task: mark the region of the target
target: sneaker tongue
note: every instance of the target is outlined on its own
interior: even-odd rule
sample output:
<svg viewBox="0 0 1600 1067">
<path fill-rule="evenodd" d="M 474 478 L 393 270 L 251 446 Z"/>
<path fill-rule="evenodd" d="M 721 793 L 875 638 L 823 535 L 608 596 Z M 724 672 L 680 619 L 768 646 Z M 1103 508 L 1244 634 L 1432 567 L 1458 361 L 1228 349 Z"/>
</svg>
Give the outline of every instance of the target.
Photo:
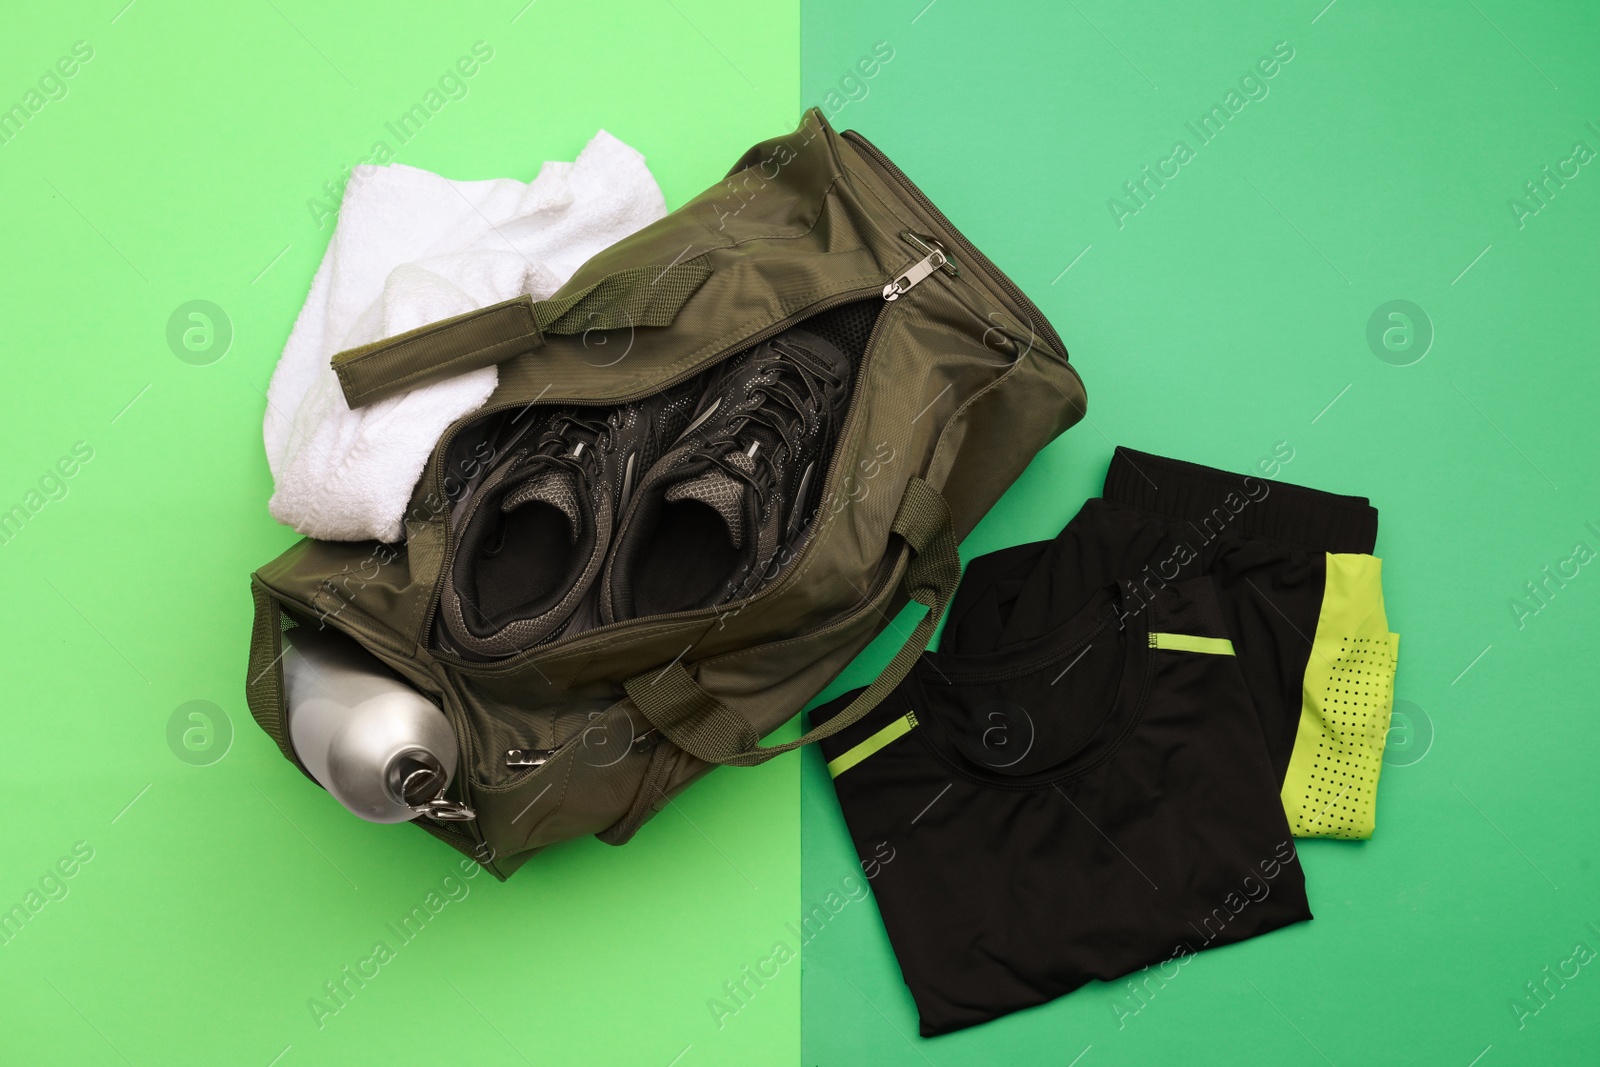
<svg viewBox="0 0 1600 1067">
<path fill-rule="evenodd" d="M 502 512 L 509 512 L 520 506 L 532 502 L 539 502 L 553 507 L 565 515 L 569 523 L 569 540 L 576 544 L 580 521 L 576 480 L 570 472 L 559 470 L 549 470 L 539 473 L 508 492 L 501 500 L 500 507 Z"/>
<path fill-rule="evenodd" d="M 665 500 L 675 503 L 685 500 L 694 500 L 711 508 L 722 517 L 728 528 L 731 542 L 735 548 L 742 548 L 745 536 L 745 520 L 743 502 L 746 485 L 720 468 L 714 468 L 696 477 L 676 484 L 665 493 Z M 734 453 L 727 458 L 729 462 L 740 466 L 753 465 L 743 453 Z"/>
</svg>

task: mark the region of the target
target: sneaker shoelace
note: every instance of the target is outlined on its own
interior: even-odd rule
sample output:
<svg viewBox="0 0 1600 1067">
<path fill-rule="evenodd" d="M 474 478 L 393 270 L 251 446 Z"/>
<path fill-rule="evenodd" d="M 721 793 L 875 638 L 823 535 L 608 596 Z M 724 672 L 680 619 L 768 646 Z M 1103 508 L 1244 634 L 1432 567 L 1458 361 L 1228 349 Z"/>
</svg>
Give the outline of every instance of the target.
<svg viewBox="0 0 1600 1067">
<path fill-rule="evenodd" d="M 597 414 L 578 409 L 556 413 L 530 449 L 522 453 L 518 461 L 520 483 L 500 500 L 500 510 L 509 511 L 531 501 L 540 501 L 555 507 L 566 515 L 570 523 L 569 538 L 575 544 L 579 535 L 578 495 L 586 492 L 596 478 L 599 455 L 610 450 L 617 430 L 617 414 L 615 410 Z"/>
<path fill-rule="evenodd" d="M 764 510 L 772 480 L 770 472 L 780 455 L 795 456 L 799 440 L 807 433 L 820 427 L 827 412 L 826 397 L 819 384 L 837 387 L 841 380 L 802 346 L 778 339 L 771 342 L 784 358 L 777 362 L 778 372 L 772 381 L 754 390 L 766 401 L 732 422 L 720 436 L 707 442 L 703 453 L 716 465 L 754 490 L 759 508 Z M 759 435 L 750 435 L 749 430 L 756 429 Z"/>
<path fill-rule="evenodd" d="M 610 450 L 617 431 L 617 413 L 615 409 L 599 413 L 587 413 L 580 409 L 557 413 L 523 459 L 523 466 L 530 468 L 535 466 L 568 471 L 572 476 L 592 480 L 599 455 Z"/>
</svg>

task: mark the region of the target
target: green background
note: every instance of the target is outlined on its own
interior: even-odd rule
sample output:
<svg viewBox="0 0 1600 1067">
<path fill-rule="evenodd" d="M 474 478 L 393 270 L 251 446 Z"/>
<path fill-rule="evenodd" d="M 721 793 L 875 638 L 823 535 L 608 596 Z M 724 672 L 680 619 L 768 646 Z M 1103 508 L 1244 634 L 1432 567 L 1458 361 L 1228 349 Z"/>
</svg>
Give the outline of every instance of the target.
<svg viewBox="0 0 1600 1067">
<path fill-rule="evenodd" d="M 1584 968 L 1520 1029 L 1509 1003 L 1585 943 L 1600 953 L 1600 801 L 1593 786 L 1600 749 L 1594 646 L 1600 630 L 1600 561 L 1587 565 L 1519 630 L 1509 601 L 1582 542 L 1600 553 L 1600 475 L 1596 474 L 1600 241 L 1600 162 L 1588 164 L 1519 229 L 1506 201 L 1581 140 L 1600 152 L 1600 12 L 1586 4 L 1525 6 L 1494 0 L 1379 5 L 1362 0 L 1150 6 L 1088 0 L 1017 7 L 964 2 L 807 0 L 802 17 L 802 95 L 819 101 L 877 40 L 891 42 L 896 57 L 835 120 L 866 131 L 1052 318 L 1088 384 L 1088 418 L 1045 451 L 963 546 L 963 558 L 1056 533 L 1101 481 L 1114 443 L 1246 472 L 1283 441 L 1294 453 L 1281 479 L 1370 498 L 1378 508 L 1389 622 L 1401 635 L 1397 697 L 1433 726 L 1432 750 L 1413 747 L 1381 779 L 1377 835 L 1368 843 L 1309 842 L 1301 849 L 1315 922 L 1199 956 L 1139 1012 L 1122 984 L 1090 986 L 1052 1004 L 956 1035 L 924 1042 L 873 906 L 850 904 L 805 948 L 802 1040 L 806 1064 L 1455 1064 L 1600 1063 L 1600 960 Z M 818 903 L 855 862 L 820 757 L 803 758 L 803 901 Z M 1369 315 L 1394 298 L 1421 305 L 1437 334 L 1424 359 L 1402 368 L 1376 358 L 1365 337 Z M 1208 145 L 1185 130 L 1281 40 L 1295 55 Z M 1195 157 L 1119 229 L 1107 202 L 1183 139 Z M 882 640 L 833 689 L 863 684 L 889 653 Z"/>
<path fill-rule="evenodd" d="M 8 8 L 0 41 L 0 101 L 16 101 L 78 39 L 95 55 L 0 153 L 7 255 L 0 318 L 9 328 L 0 432 L 0 500 L 9 508 L 79 439 L 94 455 L 0 552 L 7 669 L 0 770 L 9 810 L 0 825 L 0 908 L 16 903 L 79 840 L 94 856 L 0 953 L 0 1064 L 395 1064 L 736 1064 L 795 1058 L 800 1031 L 798 966 L 718 1031 L 705 1001 L 770 947 L 794 912 L 798 883 L 798 760 L 713 777 L 683 797 L 626 849 L 586 839 L 553 851 L 505 885 L 481 874 L 319 1029 L 307 1001 L 372 952 L 373 944 L 457 868 L 458 854 L 413 828 L 365 825 L 299 776 L 251 720 L 242 697 L 250 618 L 248 574 L 296 539 L 265 512 L 271 484 L 261 445 L 262 394 L 334 226 L 319 227 L 308 204 L 481 39 L 495 54 L 398 155 L 398 161 L 461 178 L 534 177 L 544 159 L 571 160 L 602 126 L 643 152 L 672 206 L 701 191 L 752 143 L 793 126 L 796 113 L 798 11 L 790 4 L 755 17 L 704 1 L 325 5 L 289 0 L 229 5 L 113 0 L 88 6 Z M 233 325 L 231 350 L 206 367 L 180 361 L 165 339 L 169 315 L 193 298 L 217 303 Z M 183 763 L 168 746 L 168 718 L 191 700 L 211 701 L 232 724 L 231 750 L 208 767 Z"/>
<path fill-rule="evenodd" d="M 1600 1040 L 1600 971 L 1588 966 L 1538 1003 L 1525 992 L 1585 943 L 1600 950 L 1600 838 L 1592 640 L 1600 628 L 1600 570 L 1588 565 L 1537 603 L 1523 589 L 1600 539 L 1593 339 L 1600 322 L 1600 169 L 1586 164 L 1520 225 L 1507 202 L 1583 142 L 1600 151 L 1600 11 L 1573 3 L 1530 11 L 1504 1 L 1207 5 L 887 3 L 732 4 L 701 0 L 318 5 L 296 0 L 229 5 L 112 1 L 8 10 L 0 40 L 0 107 L 10 107 L 79 40 L 94 54 L 0 151 L 6 251 L 0 313 L 11 334 L 0 401 L 0 512 L 21 503 L 30 518 L 0 545 L 7 693 L 0 715 L 9 816 L 0 825 L 0 911 L 22 902 L 78 843 L 93 855 L 0 951 L 0 1059 L 21 1063 L 795 1063 L 1479 1063 L 1593 1063 Z M 533 176 L 544 159 L 571 159 L 601 125 L 644 152 L 672 207 L 712 183 L 749 144 L 790 128 L 806 102 L 869 134 L 1051 315 L 1089 384 L 1089 418 L 1045 452 L 963 547 L 963 557 L 1054 533 L 1097 486 L 1114 442 L 1243 471 L 1286 447 L 1285 480 L 1369 496 L 1380 509 L 1390 623 L 1403 635 L 1397 694 L 1410 718 L 1382 781 L 1379 832 L 1370 843 L 1304 846 L 1314 923 L 1200 957 L 1135 1016 L 1120 986 L 1100 986 L 964 1034 L 923 1042 L 871 900 L 849 905 L 735 1016 L 718 1026 L 706 1004 L 857 866 L 817 754 L 711 775 L 621 850 L 588 839 L 548 852 L 503 886 L 481 875 L 320 1029 L 307 1004 L 456 867 L 456 854 L 414 830 L 363 825 L 298 776 L 250 720 L 242 699 L 250 571 L 294 540 L 267 517 L 261 395 L 333 227 L 308 205 L 480 39 L 495 56 L 396 158 L 455 177 Z M 168 317 L 197 298 L 219 305 L 233 334 L 221 359 L 195 366 L 168 346 Z M 1209 145 L 1185 130 L 1281 40 L 1295 54 Z M 1367 320 L 1397 298 L 1420 306 L 1434 336 L 1426 353 L 1374 354 Z M 1182 138 L 1196 156 L 1120 227 L 1106 203 Z M 193 700 L 214 706 L 187 763 L 167 729 Z M 824 697 L 867 681 L 890 652 L 880 641 Z M 881 40 L 894 54 L 870 80 L 851 75 Z"/>
</svg>

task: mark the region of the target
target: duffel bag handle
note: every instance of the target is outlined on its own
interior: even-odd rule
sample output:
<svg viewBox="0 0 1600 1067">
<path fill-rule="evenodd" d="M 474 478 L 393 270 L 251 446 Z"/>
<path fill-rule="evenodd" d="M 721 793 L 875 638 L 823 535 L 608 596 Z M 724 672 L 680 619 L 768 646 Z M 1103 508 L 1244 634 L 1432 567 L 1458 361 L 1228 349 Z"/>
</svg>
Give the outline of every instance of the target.
<svg viewBox="0 0 1600 1067">
<path fill-rule="evenodd" d="M 651 265 L 623 269 L 577 291 L 538 301 L 525 295 L 336 354 L 330 361 L 352 410 L 416 388 L 536 351 L 548 335 L 671 324 L 683 305 L 711 275 L 711 268 L 698 259 L 662 267 Z"/>
<path fill-rule="evenodd" d="M 914 476 L 907 485 L 891 529 L 908 543 L 913 554 L 902 583 L 910 598 L 928 608 L 925 615 L 876 680 L 835 716 L 793 742 L 761 748 L 756 730 L 741 716 L 704 690 L 678 660 L 662 670 L 641 674 L 625 683 L 625 690 L 648 722 L 685 752 L 708 763 L 747 766 L 758 765 L 775 756 L 832 735 L 859 721 L 900 683 L 924 651 L 956 589 L 960 576 L 960 563 L 948 507 L 940 492 Z"/>
</svg>

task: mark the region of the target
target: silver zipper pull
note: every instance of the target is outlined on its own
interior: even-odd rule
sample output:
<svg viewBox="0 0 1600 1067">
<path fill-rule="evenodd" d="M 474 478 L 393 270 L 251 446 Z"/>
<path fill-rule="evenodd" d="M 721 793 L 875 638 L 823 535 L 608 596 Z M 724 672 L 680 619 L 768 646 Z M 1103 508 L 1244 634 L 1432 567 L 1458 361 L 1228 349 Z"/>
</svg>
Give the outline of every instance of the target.
<svg viewBox="0 0 1600 1067">
<path fill-rule="evenodd" d="M 882 295 L 884 300 L 890 302 L 895 301 L 945 264 L 948 259 L 941 250 L 934 249 L 883 288 Z"/>
<path fill-rule="evenodd" d="M 470 821 L 476 818 L 476 813 L 472 808 L 460 802 L 446 799 L 442 794 L 423 805 L 415 806 L 413 810 L 436 821 Z"/>
<path fill-rule="evenodd" d="M 912 245 L 925 255 L 934 251 L 944 252 L 944 246 L 935 239 L 907 230 L 901 232 L 900 237 L 908 243 Z M 959 276 L 960 272 L 954 260 L 946 254 L 945 261 L 941 264 L 940 269 L 949 276 Z"/>
<path fill-rule="evenodd" d="M 547 763 L 554 750 L 543 750 L 531 749 L 512 749 L 507 751 L 505 759 L 507 768 L 537 767 Z"/>
</svg>

